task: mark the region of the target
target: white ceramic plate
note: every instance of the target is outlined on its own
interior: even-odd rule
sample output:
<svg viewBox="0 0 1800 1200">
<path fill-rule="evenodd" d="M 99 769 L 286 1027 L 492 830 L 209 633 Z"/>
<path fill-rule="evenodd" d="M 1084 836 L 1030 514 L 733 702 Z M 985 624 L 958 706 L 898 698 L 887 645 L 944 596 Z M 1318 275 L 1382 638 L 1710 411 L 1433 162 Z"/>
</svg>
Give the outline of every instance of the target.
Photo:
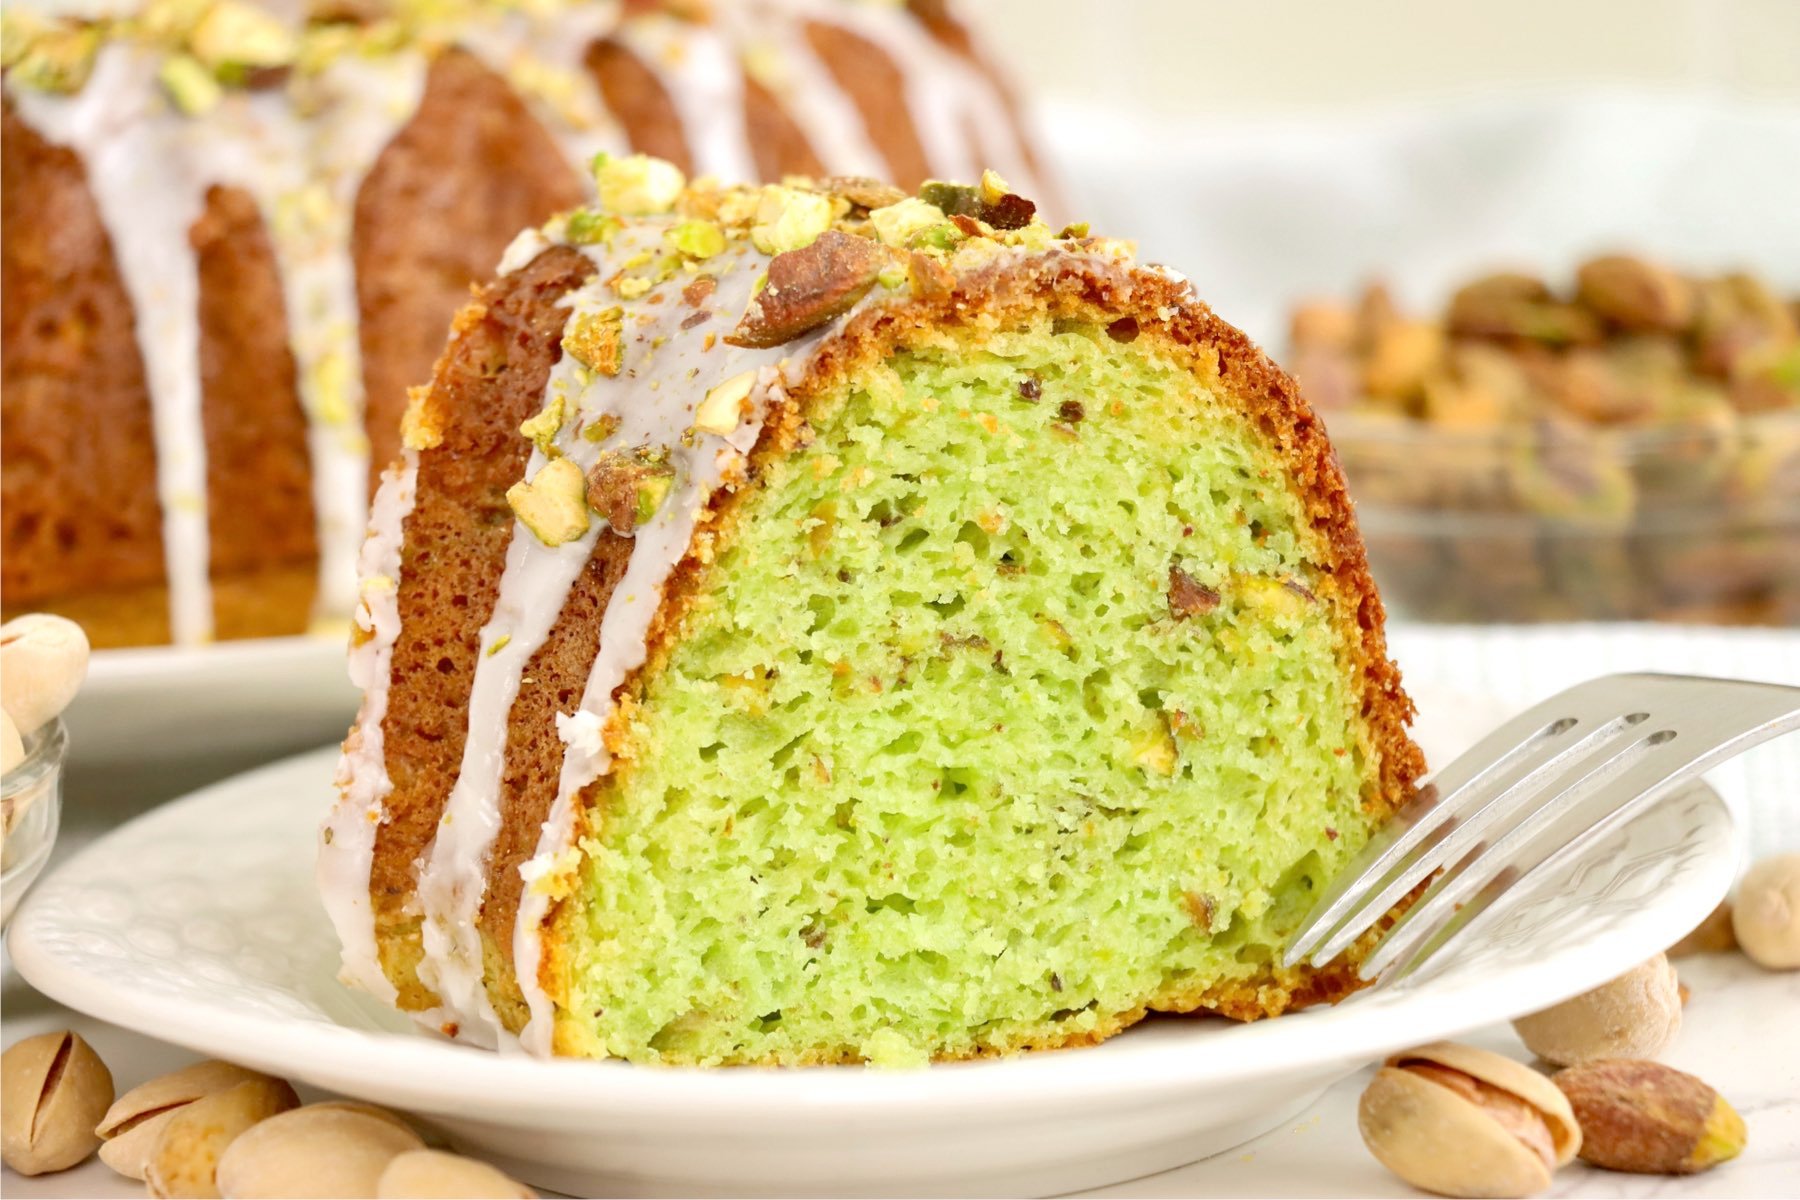
<svg viewBox="0 0 1800 1200">
<path fill-rule="evenodd" d="M 14 964 L 30 983 L 62 1004 L 153 1037 L 420 1115 L 465 1147 L 541 1186 L 583 1194 L 1046 1194 L 1068 1192 L 1167 1169 L 1235 1145 L 1298 1113 L 1332 1082 L 1375 1056 L 1533 1010 L 1598 984 L 1662 948 L 1699 921 L 1726 892 L 1734 867 L 1730 819 L 1718 796 L 1702 786 L 1670 799 L 1516 913 L 1500 934 L 1421 986 L 1364 994 L 1338 1007 L 1245 1026 L 1209 1019 L 1154 1019 L 1098 1047 L 896 1073 L 853 1068 L 697 1071 L 507 1057 L 437 1041 L 335 981 L 337 944 L 312 887 L 315 824 L 328 799 L 334 752 L 317 751 L 229 780 L 145 815 L 85 849 L 42 881 L 17 915 L 9 940 Z"/>
<path fill-rule="evenodd" d="M 84 766 L 125 766 L 136 771 L 176 762 L 237 760 L 225 770 L 238 769 L 342 737 L 354 714 L 359 696 L 348 680 L 344 637 L 307 636 L 223 642 L 202 647 L 152 647 L 96 651 L 81 693 L 65 717 L 75 761 Z"/>
</svg>

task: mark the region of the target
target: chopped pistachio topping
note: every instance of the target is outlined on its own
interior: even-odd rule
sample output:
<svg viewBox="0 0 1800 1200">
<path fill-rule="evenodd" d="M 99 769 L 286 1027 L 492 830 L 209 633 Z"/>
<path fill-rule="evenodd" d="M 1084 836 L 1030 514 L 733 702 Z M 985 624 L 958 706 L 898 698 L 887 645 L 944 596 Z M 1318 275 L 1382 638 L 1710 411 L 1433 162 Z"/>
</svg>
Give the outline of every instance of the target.
<svg viewBox="0 0 1800 1200">
<path fill-rule="evenodd" d="M 831 197 L 784 186 L 771 186 L 763 190 L 751 234 L 752 244 L 763 253 L 774 255 L 805 248 L 831 227 L 834 213 Z"/>
<path fill-rule="evenodd" d="M 565 219 L 563 232 L 568 242 L 578 245 L 597 244 L 607 244 L 623 229 L 623 222 L 617 217 L 589 208 L 582 208 L 569 213 Z"/>
<path fill-rule="evenodd" d="M 999 174 L 991 169 L 987 169 L 982 172 L 980 187 L 982 199 L 989 204 L 997 203 L 1013 192 L 1011 188 Z"/>
<path fill-rule="evenodd" d="M 691 259 L 704 260 L 723 252 L 726 246 L 726 239 L 723 231 L 716 222 L 702 220 L 687 220 L 674 226 L 665 232 L 665 239 L 681 254 Z"/>
<path fill-rule="evenodd" d="M 514 484 L 506 493 L 506 499 L 520 522 L 545 545 L 554 547 L 578 539 L 588 531 L 590 520 L 586 497 L 587 483 L 581 468 L 570 459 L 560 458 L 545 464 L 533 479 Z"/>
<path fill-rule="evenodd" d="M 588 368 L 605 375 L 617 376 L 622 368 L 623 352 L 623 310 L 615 306 L 606 309 L 579 313 L 569 324 L 562 338 L 563 349 Z"/>
<path fill-rule="evenodd" d="M 635 276 L 622 276 L 613 281 L 612 288 L 619 297 L 626 300 L 637 299 L 649 291 L 654 285 L 652 279 Z"/>
<path fill-rule="evenodd" d="M 20 85 L 33 90 L 56 93 L 72 93 L 81 90 L 91 73 L 102 39 L 100 30 L 96 28 L 58 29 L 35 38 L 10 68 L 9 78 Z"/>
<path fill-rule="evenodd" d="M 608 439 L 619 427 L 622 421 L 616 414 L 606 413 L 596 417 L 581 428 L 581 436 L 590 443 L 598 443 Z"/>
<path fill-rule="evenodd" d="M 604 210 L 627 216 L 656 215 L 671 212 L 687 184 L 681 169 L 666 161 L 641 154 L 616 156 L 603 153 L 595 157 L 593 170 L 600 203 Z"/>
<path fill-rule="evenodd" d="M 734 431 L 741 422 L 743 403 L 749 398 L 755 382 L 756 372 L 749 369 L 710 389 L 695 412 L 694 429 L 723 436 Z"/>
<path fill-rule="evenodd" d="M 869 218 L 881 242 L 892 247 L 907 248 L 922 234 L 940 228 L 955 233 L 942 209 L 915 197 L 909 197 L 894 204 L 870 211 Z"/>
<path fill-rule="evenodd" d="M 210 71 L 195 58 L 184 54 L 174 54 L 164 60 L 159 70 L 159 80 L 177 107 L 186 115 L 200 115 L 215 107 L 223 97 L 223 89 Z"/>
<path fill-rule="evenodd" d="M 226 68 L 263 68 L 289 65 L 296 59 L 298 46 L 295 36 L 279 18 L 240 0 L 218 0 L 207 9 L 194 26 L 189 39 L 189 47 L 194 57 L 216 72 Z"/>
<path fill-rule="evenodd" d="M 636 490 L 636 520 L 638 525 L 643 525 L 652 519 L 672 489 L 673 471 L 660 471 L 646 476 L 638 482 Z"/>
<path fill-rule="evenodd" d="M 559 392 L 552 395 L 541 411 L 520 425 L 521 434 L 533 442 L 541 453 L 549 457 L 555 457 L 553 442 L 564 424 L 565 406 L 563 395 Z"/>
</svg>

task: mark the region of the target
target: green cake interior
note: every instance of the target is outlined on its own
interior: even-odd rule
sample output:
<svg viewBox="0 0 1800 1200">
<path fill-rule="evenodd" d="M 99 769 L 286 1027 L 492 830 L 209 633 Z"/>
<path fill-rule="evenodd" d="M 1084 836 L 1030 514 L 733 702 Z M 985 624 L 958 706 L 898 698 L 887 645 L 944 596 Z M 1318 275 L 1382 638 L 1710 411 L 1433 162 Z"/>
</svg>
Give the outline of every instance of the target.
<svg viewBox="0 0 1800 1200">
<path fill-rule="evenodd" d="M 560 919 L 568 972 L 558 1037 L 565 1051 L 676 1063 L 860 1059 L 893 1064 L 1091 1037 L 1147 1003 L 1186 1006 L 1209 985 L 1262 978 L 1317 887 L 1368 837 L 1363 788 L 1373 770 L 1312 533 L 1278 460 L 1252 425 L 1149 343 L 1048 319 L 1041 326 L 959 345 L 952 336 L 894 358 L 816 405 L 811 446 L 772 465 L 629 730 L 632 766 L 601 791 L 575 892 Z M 1180 617 L 1171 612 L 1172 566 L 1212 591 Z"/>
</svg>

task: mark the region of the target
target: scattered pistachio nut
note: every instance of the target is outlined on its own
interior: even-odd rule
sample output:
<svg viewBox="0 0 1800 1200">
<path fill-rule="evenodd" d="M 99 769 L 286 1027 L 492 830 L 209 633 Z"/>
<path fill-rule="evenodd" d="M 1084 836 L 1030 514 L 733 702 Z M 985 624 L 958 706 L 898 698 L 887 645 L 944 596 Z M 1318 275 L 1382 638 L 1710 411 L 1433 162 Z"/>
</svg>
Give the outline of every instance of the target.
<svg viewBox="0 0 1800 1200">
<path fill-rule="evenodd" d="M 603 210 L 625 216 L 657 215 L 671 211 L 685 188 L 686 180 L 682 171 L 672 163 L 643 154 L 619 156 L 602 153 L 595 158 L 593 169 L 598 197 Z"/>
<path fill-rule="evenodd" d="M 589 529 L 590 519 L 585 497 L 587 488 L 586 479 L 580 467 L 568 458 L 558 458 L 544 465 L 532 479 L 514 484 L 506 493 L 506 499 L 520 522 L 545 545 L 554 547 L 582 537 Z"/>
<path fill-rule="evenodd" d="M 195 58 L 214 71 L 230 68 L 260 68 L 284 66 L 293 62 L 298 52 L 298 40 L 279 17 L 243 0 L 217 0 L 207 7 L 189 35 L 189 48 Z"/>
<path fill-rule="evenodd" d="M 236 1200 L 300 1196 L 323 1197 L 367 1197 L 376 1195 L 380 1177 L 393 1159 L 406 1152 L 424 1149 L 422 1138 L 387 1114 L 378 1115 L 347 1104 L 331 1103 L 296 1108 L 268 1118 L 233 1141 L 218 1162 L 219 1193 Z"/>
<path fill-rule="evenodd" d="M 1544 1010 L 1514 1020 L 1515 1031 L 1534 1054 L 1559 1067 L 1608 1058 L 1652 1058 L 1667 1047 L 1681 1027 L 1681 1005 L 1677 975 L 1665 956 L 1660 953 L 1612 981 Z"/>
<path fill-rule="evenodd" d="M 379 1177 L 374 1194 L 377 1200 L 450 1200 L 487 1197 L 531 1199 L 536 1193 L 487 1163 L 444 1151 L 424 1149 L 405 1152 L 390 1160 Z"/>
<path fill-rule="evenodd" d="M 85 679 L 89 658 L 89 643 L 80 626 L 64 618 L 47 614 L 26 614 L 0 625 L 0 706 L 13 718 L 21 737 L 28 737 L 68 707 Z"/>
<path fill-rule="evenodd" d="M 621 307 L 613 306 L 605 309 L 581 312 L 570 322 L 560 342 L 564 350 L 590 369 L 608 376 L 617 376 L 622 368 L 624 336 L 623 331 L 624 312 Z"/>
<path fill-rule="evenodd" d="M 724 232 L 716 222 L 704 220 L 687 220 L 679 223 L 666 231 L 664 237 L 672 247 L 687 258 L 703 260 L 713 257 L 724 251 L 726 244 Z"/>
<path fill-rule="evenodd" d="M 653 517 L 673 486 L 673 469 L 665 457 L 642 451 L 629 453 L 613 451 L 601 454 L 586 476 L 586 498 L 588 507 L 606 519 L 611 530 L 627 537 Z"/>
<path fill-rule="evenodd" d="M 1648 1174 L 1685 1175 L 1707 1170 L 1740 1154 L 1746 1142 L 1746 1127 L 1741 1117 L 1723 1097 L 1698 1078 L 1662 1064 L 1643 1060 L 1611 1059 L 1570 1067 L 1554 1075 L 1551 1082 L 1566 1096 L 1582 1130 L 1581 1159 L 1609 1170 Z"/>
<path fill-rule="evenodd" d="M 1789 853 L 1763 859 L 1752 866 L 1739 885 L 1732 910 L 1732 927 L 1738 943 L 1746 955 L 1761 966 L 1776 970 L 1800 969 L 1800 853 Z"/>
<path fill-rule="evenodd" d="M 1581 1142 L 1581 1134 L 1567 1099 L 1547 1080 L 1524 1065 L 1486 1051 L 1451 1043 L 1434 1043 L 1391 1058 L 1370 1083 L 1359 1103 L 1359 1129 L 1367 1146 L 1380 1162 L 1414 1186 L 1453 1197 L 1529 1196 L 1548 1188 L 1554 1170 L 1572 1159 Z"/>
<path fill-rule="evenodd" d="M 84 1161 L 100 1143 L 94 1127 L 112 1102 L 114 1093 L 111 1073 L 95 1051 L 76 1033 L 61 1031 L 22 1039 L 0 1055 L 0 1157 L 9 1168 L 28 1176 L 65 1170 Z"/>
<path fill-rule="evenodd" d="M 763 189 L 751 235 L 752 244 L 764 254 L 777 255 L 802 249 L 810 245 L 831 227 L 833 214 L 830 196 L 774 185 Z"/>
<path fill-rule="evenodd" d="M 879 239 L 888 246 L 903 249 L 908 248 L 916 237 L 929 230 L 948 225 L 948 218 L 941 208 L 915 197 L 909 197 L 871 211 L 869 219 Z"/>
<path fill-rule="evenodd" d="M 1733 910 L 1730 899 L 1722 902 L 1703 922 L 1665 952 L 1667 958 L 1674 959 L 1698 954 L 1730 951 L 1737 948 L 1738 944 L 1733 927 Z"/>
<path fill-rule="evenodd" d="M 148 1081 L 121 1095 L 103 1115 L 95 1131 L 102 1140 L 99 1151 L 100 1160 L 117 1173 L 132 1179 L 143 1180 L 151 1151 L 166 1124 L 181 1110 L 200 1098 L 247 1081 L 269 1078 L 259 1073 L 224 1061 L 206 1060 Z"/>
<path fill-rule="evenodd" d="M 1697 310 L 1697 291 L 1691 282 L 1675 272 L 1646 260 L 1623 255 L 1607 255 L 1590 260 L 1579 268 L 1577 279 L 1577 299 L 1616 325 L 1633 331 L 1679 333 L 1692 324 Z"/>
<path fill-rule="evenodd" d="M 260 1076 L 206 1094 L 181 1107 L 161 1126 L 144 1160 L 143 1177 L 151 1196 L 211 1199 L 222 1195 L 217 1172 L 226 1151 L 240 1135 L 263 1121 L 298 1105 L 298 1098 L 291 1086 L 281 1080 Z"/>
<path fill-rule="evenodd" d="M 769 264 L 767 286 L 753 298 L 742 320 L 725 340 L 731 344 L 756 348 L 779 346 L 850 310 L 875 284 L 888 260 L 885 250 L 869 239 L 829 229 L 806 247 L 777 255 Z"/>
<path fill-rule="evenodd" d="M 756 373 L 753 369 L 738 374 L 708 390 L 703 400 L 696 410 L 693 424 L 696 429 L 723 436 L 732 432 L 741 424 L 743 406 L 750 396 L 755 384 Z"/>
</svg>

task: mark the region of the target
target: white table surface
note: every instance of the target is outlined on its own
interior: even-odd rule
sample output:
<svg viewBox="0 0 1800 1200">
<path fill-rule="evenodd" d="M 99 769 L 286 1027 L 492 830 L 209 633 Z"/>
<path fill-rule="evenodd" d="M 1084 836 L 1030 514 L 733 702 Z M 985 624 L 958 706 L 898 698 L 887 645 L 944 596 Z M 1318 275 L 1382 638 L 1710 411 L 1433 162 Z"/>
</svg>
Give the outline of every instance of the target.
<svg viewBox="0 0 1800 1200">
<path fill-rule="evenodd" d="M 1735 954 L 1682 960 L 1679 971 L 1693 991 L 1681 1034 L 1663 1059 L 1699 1075 L 1721 1091 L 1745 1117 L 1750 1136 L 1743 1156 L 1707 1174 L 1682 1179 L 1614 1174 L 1575 1164 L 1558 1174 L 1551 1195 L 1577 1197 L 1792 1197 L 1800 1192 L 1800 972 L 1777 974 L 1762 971 Z M 1084 1194 L 1120 1197 L 1365 1197 L 1415 1195 L 1366 1153 L 1356 1133 L 1355 1107 L 1367 1070 L 1335 1086 L 1301 1118 L 1238 1148 L 1189 1166 Z M 190 1053 L 75 1014 L 32 991 L 8 966 L 0 1005 L 0 1029 L 6 1043 L 41 1032 L 70 1027 L 89 1040 L 112 1070 L 120 1090 L 193 1060 Z M 25 1178 L 7 1169 L 0 1178 L 0 1192 L 9 1197 L 138 1197 L 142 1186 L 114 1174 L 96 1160 L 59 1175 Z M 1467 1039 L 1501 1052 L 1526 1057 L 1510 1029 L 1493 1028 Z"/>
</svg>

